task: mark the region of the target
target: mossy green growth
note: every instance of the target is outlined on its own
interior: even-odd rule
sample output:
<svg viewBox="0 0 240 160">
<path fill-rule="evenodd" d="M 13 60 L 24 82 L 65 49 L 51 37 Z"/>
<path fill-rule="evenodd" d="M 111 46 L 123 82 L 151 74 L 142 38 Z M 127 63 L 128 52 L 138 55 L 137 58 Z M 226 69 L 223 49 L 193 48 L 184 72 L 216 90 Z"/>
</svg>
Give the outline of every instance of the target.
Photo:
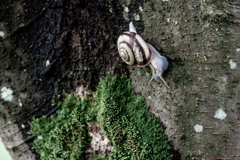
<svg viewBox="0 0 240 160">
<path fill-rule="evenodd" d="M 171 146 L 168 143 L 167 138 L 163 130 L 155 116 L 149 117 L 148 107 L 145 103 L 144 97 L 134 94 L 133 86 L 130 81 L 125 76 L 119 77 L 118 76 L 112 77 L 109 76 L 102 79 L 99 84 L 95 93 L 93 94 L 96 105 L 99 111 L 97 117 L 97 119 L 103 130 L 105 135 L 113 144 L 114 148 L 108 159 L 127 159 L 131 160 L 135 159 L 154 160 L 152 159 L 165 160 L 170 160 L 171 156 L 167 153 Z"/>
<path fill-rule="evenodd" d="M 30 134 L 37 137 L 34 141 L 34 147 L 41 156 L 41 160 L 46 160 L 50 159 L 55 160 L 63 160 L 67 159 L 76 160 L 85 160 L 85 151 L 90 143 L 90 138 L 88 134 L 88 129 L 87 122 L 94 121 L 101 125 L 105 135 L 112 143 L 114 148 L 109 156 L 109 159 L 119 160 L 126 159 L 132 160 L 139 159 L 150 160 L 154 159 L 163 160 L 170 160 L 171 156 L 167 153 L 170 147 L 163 129 L 160 125 L 155 116 L 149 116 L 148 108 L 145 104 L 145 100 L 142 96 L 134 94 L 133 86 L 125 76 L 120 77 L 118 76 L 113 77 L 109 76 L 101 79 L 98 87 L 95 93 L 93 93 L 94 101 L 90 103 L 89 99 L 85 96 L 83 100 L 78 100 L 73 94 L 69 95 L 63 95 L 62 101 L 55 104 L 59 106 L 58 116 L 52 116 L 49 118 L 45 116 L 41 120 L 33 118 L 33 120 L 30 124 L 31 128 Z M 105 159 L 103 155 L 91 158 L 94 159 Z"/>
<path fill-rule="evenodd" d="M 58 116 L 51 116 L 50 118 L 43 116 L 41 120 L 33 118 L 33 120 L 30 124 L 31 126 L 31 131 L 28 133 L 33 135 L 39 137 L 34 140 L 34 144 L 33 148 L 35 148 L 37 152 L 41 155 L 41 160 L 50 160 L 48 159 L 57 160 L 64 160 L 69 159 L 74 160 L 85 159 L 85 152 L 90 142 L 90 138 L 88 134 L 87 121 L 85 115 L 86 111 L 84 109 L 89 106 L 89 101 L 86 97 L 83 101 L 76 100 L 78 99 L 72 94 L 69 96 L 63 95 L 63 101 L 56 104 L 61 108 L 58 111 Z"/>
<path fill-rule="evenodd" d="M 93 155 L 92 157 L 91 155 L 91 160 L 108 160 L 105 158 L 105 154 L 101 153 L 103 154 L 99 154 L 98 156 Z"/>
</svg>

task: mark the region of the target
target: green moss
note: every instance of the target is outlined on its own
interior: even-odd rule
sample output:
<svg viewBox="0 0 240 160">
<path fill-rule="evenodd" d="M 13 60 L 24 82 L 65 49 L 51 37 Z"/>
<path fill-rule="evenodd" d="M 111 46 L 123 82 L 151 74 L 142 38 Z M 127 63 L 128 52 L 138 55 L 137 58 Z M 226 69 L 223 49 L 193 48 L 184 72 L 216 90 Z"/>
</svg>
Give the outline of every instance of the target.
<svg viewBox="0 0 240 160">
<path fill-rule="evenodd" d="M 134 94 L 133 86 L 130 82 L 130 80 L 123 76 L 121 77 L 116 76 L 114 77 L 109 76 L 102 79 L 99 84 L 95 93 L 93 93 L 94 100 L 91 104 L 86 96 L 83 101 L 79 100 L 71 94 L 70 96 L 64 96 L 63 101 L 57 103 L 61 110 L 58 111 L 58 116 L 51 116 L 51 118 L 43 116 L 42 120 L 36 119 L 34 118 L 31 123 L 31 130 L 29 133 L 40 138 L 34 139 L 34 147 L 41 156 L 41 160 L 50 159 L 69 159 L 74 160 L 85 159 L 85 151 L 90 143 L 90 141 L 88 133 L 87 122 L 94 121 L 101 125 L 105 135 L 113 144 L 114 148 L 109 156 L 109 159 L 159 159 L 170 160 L 171 156 L 167 153 L 170 147 L 163 129 L 160 125 L 155 116 L 149 117 L 148 107 L 145 103 L 144 97 Z M 105 159 L 103 155 L 94 158 L 101 159 Z"/>
<path fill-rule="evenodd" d="M 49 118 L 43 116 L 42 120 L 37 119 L 33 118 L 33 121 L 30 123 L 31 127 L 31 131 L 28 133 L 38 137 L 38 138 L 34 140 L 34 147 L 39 154 L 41 155 L 41 159 L 44 160 L 55 159 L 59 160 L 68 159 L 85 159 L 85 151 L 90 142 L 89 138 L 87 125 L 87 121 L 85 117 L 85 113 L 84 108 L 89 106 L 87 98 L 82 101 L 78 101 L 76 97 L 75 98 L 72 93 L 70 96 L 64 96 L 64 101 L 57 104 L 61 108 L 58 112 L 58 116 L 52 116 Z"/>
<path fill-rule="evenodd" d="M 157 119 L 153 116 L 149 117 L 148 106 L 146 106 L 144 101 L 144 97 L 139 95 L 135 95 L 133 91 L 133 86 L 130 82 L 130 80 L 125 77 L 113 77 L 108 76 L 101 80 L 96 92 L 94 94 L 94 98 L 96 101 L 96 105 L 98 109 L 99 107 L 98 117 L 97 117 L 104 132 L 108 139 L 110 139 L 114 146 L 114 148 L 109 158 L 110 159 L 162 159 L 166 160 L 172 158 L 167 153 L 170 148 L 165 134 Z"/>
<path fill-rule="evenodd" d="M 106 159 L 104 154 L 101 154 L 97 156 L 93 155 L 91 158 L 91 160 L 108 160 Z"/>
</svg>

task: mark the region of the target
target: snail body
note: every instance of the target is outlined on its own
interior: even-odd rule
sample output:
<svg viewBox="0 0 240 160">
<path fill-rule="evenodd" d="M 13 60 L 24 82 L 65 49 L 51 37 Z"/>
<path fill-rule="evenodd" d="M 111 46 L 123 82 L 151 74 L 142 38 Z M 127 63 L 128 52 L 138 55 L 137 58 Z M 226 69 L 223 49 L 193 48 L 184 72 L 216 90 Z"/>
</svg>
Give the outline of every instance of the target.
<svg viewBox="0 0 240 160">
<path fill-rule="evenodd" d="M 152 71 L 152 77 L 146 89 L 148 88 L 153 80 L 153 79 L 157 80 L 158 77 L 163 81 L 168 88 L 170 88 L 169 87 L 162 77 L 163 72 L 166 70 L 169 64 L 166 57 L 160 55 L 160 54 L 151 44 L 147 43 L 142 39 L 140 35 L 138 35 L 135 28 L 132 23 L 133 22 L 130 22 L 129 27 L 130 28 L 129 32 L 125 32 L 120 35 L 118 39 L 117 46 L 118 44 L 118 51 L 123 61 L 129 65 L 132 65 L 137 64 L 138 67 L 144 67 L 148 65 L 149 65 Z"/>
<path fill-rule="evenodd" d="M 151 44 L 147 43 L 148 46 L 152 53 L 153 57 L 151 63 L 149 65 L 152 71 L 152 73 L 153 77 L 151 79 L 146 89 L 148 88 L 154 78 L 156 81 L 158 77 L 163 81 L 168 88 L 169 88 L 169 87 L 165 81 L 162 77 L 163 72 L 167 69 L 169 64 L 166 57 L 160 55 L 160 54 Z"/>
</svg>

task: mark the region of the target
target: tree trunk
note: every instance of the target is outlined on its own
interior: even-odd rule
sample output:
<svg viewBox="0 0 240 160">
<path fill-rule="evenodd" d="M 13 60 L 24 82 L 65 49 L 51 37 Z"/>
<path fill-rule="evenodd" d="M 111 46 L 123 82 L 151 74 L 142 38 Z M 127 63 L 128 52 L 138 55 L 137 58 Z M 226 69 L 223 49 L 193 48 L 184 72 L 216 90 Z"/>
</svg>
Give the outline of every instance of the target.
<svg viewBox="0 0 240 160">
<path fill-rule="evenodd" d="M 57 100 L 57 95 L 64 91 L 68 93 L 75 90 L 79 85 L 94 91 L 101 77 L 107 75 L 109 71 L 112 75 L 125 74 L 131 78 L 137 93 L 141 93 L 150 107 L 150 112 L 159 117 L 166 128 L 165 132 L 170 142 L 181 154 L 181 159 L 219 159 L 223 158 L 238 159 L 240 151 L 239 122 L 239 109 L 240 101 L 239 97 L 240 83 L 239 65 L 240 51 L 240 0 L 202 0 L 198 1 L 192 0 L 138 0 L 69 0 L 11 0 L 2 2 L 0 16 L 0 87 L 1 91 L 0 108 L 0 131 L 2 139 L 14 159 L 34 159 L 39 158 L 35 151 L 30 149 L 34 138 L 27 134 L 30 129 L 28 122 L 34 117 L 41 118 L 42 114 L 47 115 L 54 114 L 57 109 L 50 105 L 53 100 Z M 146 42 L 151 43 L 160 53 L 168 58 L 169 68 L 164 72 L 163 77 L 170 87 L 169 89 L 160 81 L 154 81 L 145 93 L 144 91 L 151 77 L 151 71 L 149 67 L 139 68 L 135 66 L 127 66 L 119 56 L 116 43 L 119 35 L 123 32 L 129 30 L 128 25 L 131 20 L 138 32 Z"/>
</svg>

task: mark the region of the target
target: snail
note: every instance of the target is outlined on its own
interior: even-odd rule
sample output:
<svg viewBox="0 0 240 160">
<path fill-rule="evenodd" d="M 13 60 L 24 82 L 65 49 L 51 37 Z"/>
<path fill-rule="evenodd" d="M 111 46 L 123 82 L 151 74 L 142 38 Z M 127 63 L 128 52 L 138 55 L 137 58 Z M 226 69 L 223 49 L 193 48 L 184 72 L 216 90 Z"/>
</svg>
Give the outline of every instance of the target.
<svg viewBox="0 0 240 160">
<path fill-rule="evenodd" d="M 118 50 L 119 53 L 123 61 L 129 65 L 132 65 L 137 64 L 138 67 L 144 67 L 148 65 L 150 66 L 152 73 L 152 77 L 145 90 L 147 90 L 154 78 L 156 81 L 158 77 L 163 81 L 168 88 L 170 88 L 162 77 L 163 72 L 166 70 L 169 64 L 166 57 L 160 55 L 160 54 L 151 44 L 147 43 L 142 39 L 140 35 L 138 35 L 134 26 L 132 22 L 130 22 L 129 27 L 129 32 L 125 32 L 120 35 L 117 42 Z"/>
</svg>

